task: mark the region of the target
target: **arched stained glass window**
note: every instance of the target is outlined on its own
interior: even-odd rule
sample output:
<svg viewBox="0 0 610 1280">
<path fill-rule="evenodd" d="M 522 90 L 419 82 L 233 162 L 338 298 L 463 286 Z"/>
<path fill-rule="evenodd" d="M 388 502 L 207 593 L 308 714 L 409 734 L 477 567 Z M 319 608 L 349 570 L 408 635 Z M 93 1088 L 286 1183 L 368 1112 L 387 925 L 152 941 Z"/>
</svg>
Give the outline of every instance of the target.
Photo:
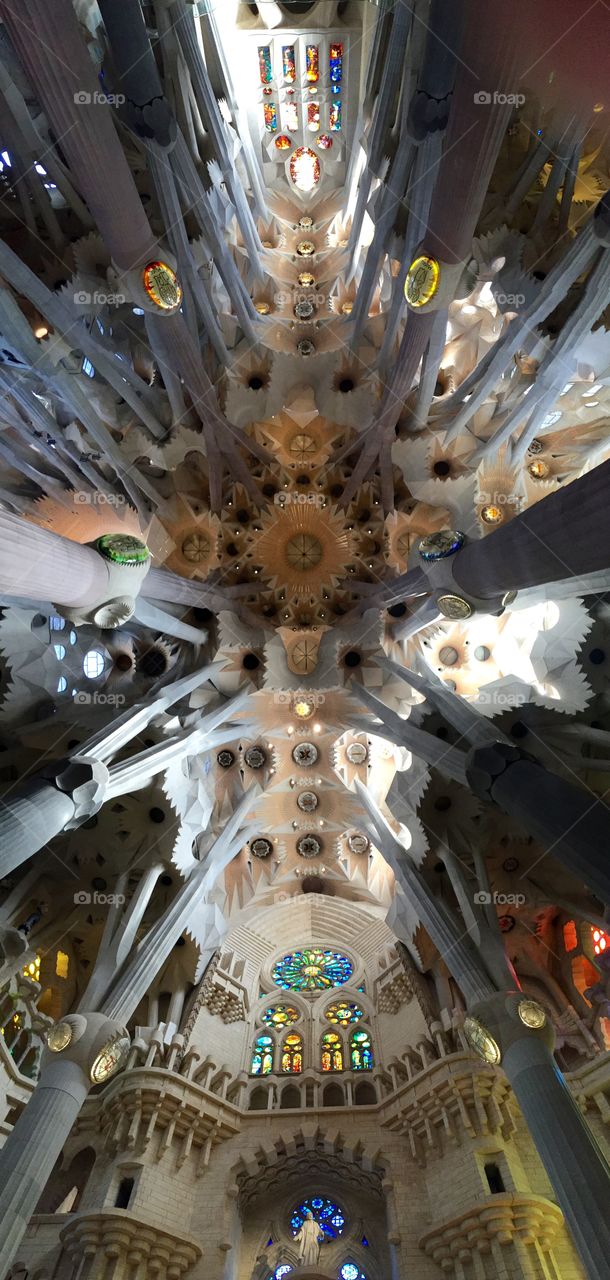
<svg viewBox="0 0 610 1280">
<path fill-rule="evenodd" d="M 299 1230 L 308 1212 L 311 1212 L 314 1218 L 328 1239 L 336 1239 L 342 1234 L 345 1226 L 345 1216 L 341 1208 L 327 1197 L 315 1196 L 307 1199 L 296 1206 L 291 1215 L 290 1223 L 292 1231 L 296 1234 Z"/>
<path fill-rule="evenodd" d="M 279 986 L 286 990 L 314 991 L 327 989 L 341 985 L 350 980 L 353 970 L 352 962 L 341 953 L 317 948 L 311 948 L 286 955 L 275 963 L 272 972 L 272 979 Z"/>
<path fill-rule="evenodd" d="M 322 1047 L 321 1062 L 322 1070 L 326 1072 L 337 1071 L 342 1071 L 344 1066 L 343 1059 L 343 1049 L 342 1042 L 339 1035 L 334 1032 L 326 1032 L 322 1039 Z"/>
<path fill-rule="evenodd" d="M 261 1020 L 267 1027 L 274 1028 L 282 1028 L 290 1025 L 297 1021 L 299 1014 L 297 1010 L 293 1007 L 288 1005 L 277 1005 L 265 1009 L 261 1016 Z"/>
<path fill-rule="evenodd" d="M 280 1264 L 273 1273 L 272 1272 L 268 1280 L 281 1280 L 287 1274 L 292 1272 L 293 1268 L 288 1264 Z"/>
<path fill-rule="evenodd" d="M 325 1012 L 325 1016 L 328 1021 L 334 1024 L 338 1024 L 344 1027 L 356 1023 L 364 1016 L 364 1012 L 360 1006 L 352 1002 L 342 1001 L 332 1004 Z"/>
<path fill-rule="evenodd" d="M 274 1043 L 272 1037 L 268 1035 L 261 1035 L 256 1040 L 254 1046 L 251 1063 L 251 1075 L 268 1075 L 273 1069 L 273 1051 Z"/>
<path fill-rule="evenodd" d="M 351 1066 L 352 1070 L 371 1070 L 374 1064 L 371 1040 L 369 1033 L 363 1030 L 359 1030 L 352 1033 L 350 1041 L 350 1052 Z"/>
<path fill-rule="evenodd" d="M 289 1034 L 284 1040 L 282 1047 L 281 1062 L 281 1071 L 296 1074 L 302 1072 L 303 1054 L 302 1038 L 296 1034 Z"/>
</svg>

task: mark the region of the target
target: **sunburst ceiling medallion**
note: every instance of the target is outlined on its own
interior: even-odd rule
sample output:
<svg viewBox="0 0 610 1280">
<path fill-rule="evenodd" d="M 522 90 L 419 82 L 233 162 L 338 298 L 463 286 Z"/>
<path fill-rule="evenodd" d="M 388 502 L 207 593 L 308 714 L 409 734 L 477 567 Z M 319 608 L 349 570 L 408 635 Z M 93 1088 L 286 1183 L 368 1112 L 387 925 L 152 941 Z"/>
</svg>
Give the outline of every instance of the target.
<svg viewBox="0 0 610 1280">
<path fill-rule="evenodd" d="M 270 580 L 274 587 L 284 587 L 288 598 L 302 600 L 307 596 L 314 602 L 324 590 L 333 589 L 346 574 L 352 551 L 350 536 L 345 527 L 345 517 L 333 508 L 311 503 L 288 502 L 286 506 L 279 506 L 265 516 L 265 527 L 256 543 L 256 557 L 262 567 L 264 576 Z"/>
</svg>

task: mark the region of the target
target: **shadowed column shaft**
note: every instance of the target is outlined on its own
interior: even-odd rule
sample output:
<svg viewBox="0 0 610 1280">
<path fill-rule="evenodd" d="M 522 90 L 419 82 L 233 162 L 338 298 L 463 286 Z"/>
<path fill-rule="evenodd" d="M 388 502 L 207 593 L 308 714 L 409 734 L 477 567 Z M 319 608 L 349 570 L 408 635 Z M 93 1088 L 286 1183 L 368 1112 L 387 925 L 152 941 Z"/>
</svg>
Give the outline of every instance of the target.
<svg viewBox="0 0 610 1280">
<path fill-rule="evenodd" d="M 565 1083 L 548 1048 L 541 1042 L 522 1037 L 506 1050 L 502 1065 L 514 1092 L 539 1154 L 550 1179 L 590 1280 L 610 1280 L 610 1181 L 606 1162 Z"/>
<path fill-rule="evenodd" d="M 39 527 L 31 522 L 0 511 L 0 594 L 24 599 L 48 601 L 68 607 L 92 607 L 106 598 L 109 578 L 108 567 L 103 558 L 93 549 Z"/>
<path fill-rule="evenodd" d="M 507 591 L 521 589 L 610 568 L 610 460 L 579 479 L 553 493 L 483 539 L 469 544 L 454 558 L 453 575 L 457 585 L 476 597 L 485 598 L 498 596 Z"/>
</svg>

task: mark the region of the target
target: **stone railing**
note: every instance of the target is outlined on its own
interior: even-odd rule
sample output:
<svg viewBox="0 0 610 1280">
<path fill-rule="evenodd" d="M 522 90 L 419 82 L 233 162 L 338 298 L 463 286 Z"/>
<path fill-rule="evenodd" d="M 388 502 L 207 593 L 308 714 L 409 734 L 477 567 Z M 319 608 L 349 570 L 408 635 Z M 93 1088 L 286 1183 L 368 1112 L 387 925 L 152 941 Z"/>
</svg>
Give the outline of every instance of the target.
<svg viewBox="0 0 610 1280">
<path fill-rule="evenodd" d="M 36 1005 L 41 989 L 39 984 L 23 974 L 15 974 L 0 992 L 0 1036 L 7 1051 L 21 1075 L 33 1081 L 38 1077 L 40 1058 L 47 1031 L 54 1021 L 40 1012 Z"/>
<path fill-rule="evenodd" d="M 18 973 L 4 986 L 0 995 L 0 1146 L 11 1130 L 31 1095 L 38 1075 L 40 1059 L 46 1030 L 53 1022 L 37 1009 L 35 1002 L 40 992 L 40 985 Z"/>
<path fill-rule="evenodd" d="M 574 1071 L 566 1075 L 567 1082 L 579 1105 L 583 1111 L 589 1110 L 595 1107 L 606 1124 L 610 1124 L 610 1050 Z"/>
<path fill-rule="evenodd" d="M 193 1151 L 200 1151 L 195 1176 L 204 1174 L 213 1146 L 240 1132 L 242 1114 L 239 1108 L 220 1094 L 175 1071 L 144 1066 L 131 1068 L 120 1074 L 97 1095 L 90 1095 L 84 1104 L 75 1126 L 75 1133 L 90 1136 L 93 1144 L 101 1131 L 105 1149 L 111 1153 L 131 1151 L 141 1154 L 151 1149 L 157 1162 L 171 1146 L 176 1150 L 177 1168 L 181 1166 Z"/>
<path fill-rule="evenodd" d="M 529 1194 L 510 1193 L 494 1195 L 493 1199 L 478 1203 L 427 1232 L 419 1241 L 420 1248 L 437 1263 L 443 1273 L 461 1278 L 473 1268 L 478 1280 L 495 1280 L 502 1276 L 526 1276 L 539 1275 L 559 1280 L 560 1274 L 552 1254 L 553 1246 L 563 1227 L 563 1215 L 557 1206 L 545 1198 Z"/>
<path fill-rule="evenodd" d="M 202 1255 L 202 1249 L 194 1239 L 176 1234 L 132 1213 L 126 1214 L 120 1211 L 106 1210 L 73 1215 L 60 1232 L 60 1238 L 74 1267 L 73 1275 L 84 1280 L 95 1270 L 95 1275 L 104 1275 L 105 1280 L 113 1280 L 133 1275 L 154 1276 L 156 1280 L 182 1280 Z"/>
</svg>

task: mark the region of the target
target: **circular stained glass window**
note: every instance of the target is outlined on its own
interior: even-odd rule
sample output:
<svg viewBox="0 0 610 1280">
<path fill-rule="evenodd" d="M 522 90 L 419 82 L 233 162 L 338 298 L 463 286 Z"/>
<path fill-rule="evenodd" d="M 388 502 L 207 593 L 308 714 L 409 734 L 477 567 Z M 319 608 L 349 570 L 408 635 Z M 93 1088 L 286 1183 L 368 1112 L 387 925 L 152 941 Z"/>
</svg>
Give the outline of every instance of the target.
<svg viewBox="0 0 610 1280">
<path fill-rule="evenodd" d="M 343 1212 L 336 1203 L 325 1197 L 315 1196 L 305 1200 L 296 1206 L 291 1215 L 290 1224 L 294 1234 L 299 1231 L 306 1216 L 310 1211 L 327 1240 L 337 1239 L 343 1232 L 345 1225 L 345 1217 Z"/>
<path fill-rule="evenodd" d="M 349 980 L 353 972 L 353 966 L 350 960 L 340 953 L 316 948 L 311 948 L 285 955 L 273 965 L 272 979 L 279 986 L 286 990 L 308 991 L 323 990 L 342 985 Z"/>
<path fill-rule="evenodd" d="M 333 1024 L 345 1027 L 351 1024 L 356 1023 L 364 1016 L 364 1012 L 360 1006 L 352 1002 L 343 1001 L 332 1004 L 326 1011 L 325 1014 L 326 1019 Z"/>
<path fill-rule="evenodd" d="M 292 1025 L 299 1017 L 298 1011 L 291 1006 L 287 1005 L 279 1005 L 266 1008 L 261 1016 L 261 1020 L 266 1026 L 274 1028 L 283 1028 Z"/>
<path fill-rule="evenodd" d="M 347 1262 L 341 1268 L 339 1274 L 339 1280 L 366 1280 L 366 1276 L 355 1263 Z"/>
<path fill-rule="evenodd" d="M 319 183 L 321 172 L 320 160 L 314 151 L 309 148 L 299 147 L 293 154 L 290 160 L 290 177 L 297 189 L 308 193 Z"/>
</svg>

